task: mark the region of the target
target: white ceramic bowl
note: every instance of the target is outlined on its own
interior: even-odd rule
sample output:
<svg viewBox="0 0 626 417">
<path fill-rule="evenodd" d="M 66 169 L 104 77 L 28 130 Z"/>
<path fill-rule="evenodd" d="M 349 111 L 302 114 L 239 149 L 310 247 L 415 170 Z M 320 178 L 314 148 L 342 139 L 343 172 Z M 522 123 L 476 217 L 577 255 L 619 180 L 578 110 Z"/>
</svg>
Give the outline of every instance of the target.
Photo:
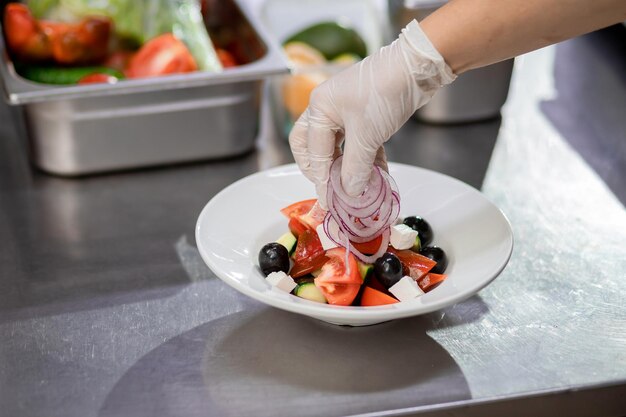
<svg viewBox="0 0 626 417">
<path fill-rule="evenodd" d="M 270 287 L 257 265 L 258 252 L 264 244 L 274 241 L 287 230 L 287 220 L 278 210 L 297 201 L 315 197 L 314 187 L 293 164 L 278 167 L 251 175 L 232 184 L 216 195 L 203 209 L 198 219 L 196 229 L 196 241 L 201 256 L 214 273 L 226 283 L 244 294 L 271 306 L 336 324 L 357 326 L 366 325 L 427 313 L 459 302 L 475 294 L 497 277 L 507 264 L 513 248 L 513 236 L 510 224 L 501 211 L 477 190 L 458 180 L 432 171 L 406 165 L 390 163 L 390 172 L 397 183 L 401 196 L 401 216 L 418 215 L 424 217 L 432 226 L 434 233 L 434 244 L 443 248 L 449 257 L 448 278 L 432 291 L 410 302 L 402 302 L 388 306 L 360 307 L 331 306 L 306 300 Z"/>
</svg>

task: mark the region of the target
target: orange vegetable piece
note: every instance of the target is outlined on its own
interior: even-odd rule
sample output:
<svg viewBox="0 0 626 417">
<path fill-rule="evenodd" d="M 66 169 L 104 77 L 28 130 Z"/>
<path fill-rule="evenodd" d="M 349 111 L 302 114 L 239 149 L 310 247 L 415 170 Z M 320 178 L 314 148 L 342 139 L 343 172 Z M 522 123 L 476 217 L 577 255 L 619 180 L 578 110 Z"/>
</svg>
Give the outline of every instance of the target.
<svg viewBox="0 0 626 417">
<path fill-rule="evenodd" d="M 361 298 L 361 306 L 374 306 L 394 304 L 399 302 L 398 300 L 382 292 L 377 290 L 370 287 L 364 287 Z"/>
<path fill-rule="evenodd" d="M 437 286 L 447 278 L 447 274 L 441 274 L 429 273 L 418 279 L 417 283 L 424 292 L 427 292 L 433 289 Z"/>
</svg>

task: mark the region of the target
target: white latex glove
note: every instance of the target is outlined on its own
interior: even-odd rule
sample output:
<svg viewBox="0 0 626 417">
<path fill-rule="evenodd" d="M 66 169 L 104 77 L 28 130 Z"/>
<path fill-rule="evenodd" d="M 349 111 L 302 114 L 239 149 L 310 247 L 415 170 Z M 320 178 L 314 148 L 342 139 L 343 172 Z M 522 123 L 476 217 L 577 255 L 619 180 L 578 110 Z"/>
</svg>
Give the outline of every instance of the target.
<svg viewBox="0 0 626 417">
<path fill-rule="evenodd" d="M 417 22 L 413 21 L 404 29 L 397 40 L 356 64 L 339 73 L 320 85 L 312 92 L 308 108 L 296 122 L 289 138 L 290 146 L 296 162 L 305 176 L 315 184 L 321 206 L 326 208 L 326 188 L 329 177 L 330 166 L 334 158 L 341 154 L 341 143 L 345 140 L 341 179 L 344 190 L 354 197 L 363 192 L 375 163 L 386 170 L 386 162 L 383 145 L 410 117 L 417 109 L 427 103 L 438 89 L 454 80 L 455 76 L 421 29 Z"/>
</svg>

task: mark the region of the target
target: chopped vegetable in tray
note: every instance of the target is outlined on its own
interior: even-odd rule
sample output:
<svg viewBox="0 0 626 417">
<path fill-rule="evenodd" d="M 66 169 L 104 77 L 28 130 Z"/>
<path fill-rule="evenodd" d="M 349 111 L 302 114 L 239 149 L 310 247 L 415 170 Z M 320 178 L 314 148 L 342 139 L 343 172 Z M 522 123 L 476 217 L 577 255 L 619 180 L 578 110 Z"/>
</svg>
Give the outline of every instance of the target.
<svg viewBox="0 0 626 417">
<path fill-rule="evenodd" d="M 156 76 L 197 71 L 219 72 L 223 69 L 239 65 L 233 55 L 228 51 L 214 47 L 205 26 L 199 3 L 195 0 L 29 0 L 27 4 L 10 3 L 5 6 L 3 26 L 6 42 L 17 72 L 23 77 L 35 82 L 61 85 L 91 83 L 111 83 L 120 79 Z"/>
</svg>

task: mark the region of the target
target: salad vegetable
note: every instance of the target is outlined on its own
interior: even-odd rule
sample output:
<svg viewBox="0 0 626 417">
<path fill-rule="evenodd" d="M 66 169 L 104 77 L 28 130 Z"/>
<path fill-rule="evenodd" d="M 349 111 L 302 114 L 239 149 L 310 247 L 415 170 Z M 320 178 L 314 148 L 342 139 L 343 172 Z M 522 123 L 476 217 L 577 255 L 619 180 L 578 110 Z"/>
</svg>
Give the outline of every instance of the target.
<svg viewBox="0 0 626 417">
<path fill-rule="evenodd" d="M 29 0 L 25 3 L 8 3 L 4 10 L 3 26 L 8 48 L 18 73 L 24 77 L 36 82 L 60 85 L 93 82 L 114 82 L 120 79 L 152 76 L 197 71 L 219 72 L 224 67 L 237 66 L 237 61 L 229 51 L 223 49 L 215 50 L 205 26 L 198 0 Z M 107 74 L 98 76 L 86 77 L 93 74 Z"/>
<path fill-rule="evenodd" d="M 446 278 L 447 257 L 443 249 L 433 246 L 423 248 L 420 254 L 413 246 L 409 249 L 398 249 L 384 242 L 379 236 L 367 242 L 371 252 L 379 252 L 377 245 L 384 245 L 381 255 L 370 263 L 358 261 L 357 254 L 364 252 L 362 244 L 357 250 L 355 242 L 350 242 L 348 251 L 339 238 L 335 247 L 324 249 L 321 240 L 328 241 L 325 230 L 322 225 L 331 214 L 322 211 L 314 198 L 294 203 L 280 210 L 287 219 L 290 231 L 285 233 L 274 242 L 264 245 L 259 254 L 259 265 L 264 274 L 273 277 L 267 281 L 278 288 L 286 288 L 296 296 L 312 301 L 344 306 L 355 305 L 368 307 L 392 304 L 412 299 L 421 294 L 432 290 Z M 420 218 L 421 227 L 432 230 L 426 220 Z M 286 275 L 276 278 L 277 271 Z M 294 223 L 298 229 L 294 233 Z M 389 229 L 398 226 L 385 226 Z"/>
</svg>

